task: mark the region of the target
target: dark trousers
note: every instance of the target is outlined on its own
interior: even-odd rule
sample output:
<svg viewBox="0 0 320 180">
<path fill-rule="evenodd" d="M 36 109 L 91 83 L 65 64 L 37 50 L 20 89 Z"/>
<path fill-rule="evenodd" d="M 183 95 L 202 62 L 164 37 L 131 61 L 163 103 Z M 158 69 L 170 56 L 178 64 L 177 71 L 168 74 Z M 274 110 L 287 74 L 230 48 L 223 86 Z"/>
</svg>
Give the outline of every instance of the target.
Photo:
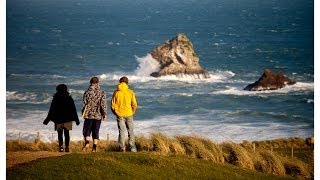
<svg viewBox="0 0 320 180">
<path fill-rule="evenodd" d="M 85 119 L 85 121 L 83 127 L 83 134 L 84 138 L 88 137 L 92 132 L 92 138 L 95 139 L 99 139 L 99 133 L 101 122 L 101 120 L 89 119 Z"/>
<path fill-rule="evenodd" d="M 57 130 L 58 134 L 59 147 L 60 146 L 64 145 L 63 144 L 63 134 L 64 132 L 65 140 L 65 146 L 68 147 L 69 147 L 70 139 L 69 130 L 68 130 L 65 128 L 61 128 Z"/>
</svg>

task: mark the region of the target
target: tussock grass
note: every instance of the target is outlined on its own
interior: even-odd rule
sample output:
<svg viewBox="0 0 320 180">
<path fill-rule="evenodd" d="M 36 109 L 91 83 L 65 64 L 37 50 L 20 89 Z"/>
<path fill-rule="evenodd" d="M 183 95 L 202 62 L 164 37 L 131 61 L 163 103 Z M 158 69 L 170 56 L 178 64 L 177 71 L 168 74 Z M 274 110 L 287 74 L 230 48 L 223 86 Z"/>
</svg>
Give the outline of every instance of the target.
<svg viewBox="0 0 320 180">
<path fill-rule="evenodd" d="M 313 175 L 311 171 L 308 170 L 308 166 L 303 162 L 296 159 L 290 160 L 285 158 L 281 158 L 281 160 L 283 164 L 287 175 L 289 175 L 295 177 L 302 177 L 307 179 L 311 179 L 312 175 Z"/>
<path fill-rule="evenodd" d="M 20 141 L 14 140 L 12 141 L 7 141 L 6 143 L 6 147 L 7 151 L 53 151 L 56 149 L 50 144 L 41 142 L 41 141 L 36 143 L 30 142 Z"/>
<path fill-rule="evenodd" d="M 170 151 L 169 145 L 170 147 L 170 142 L 169 137 L 166 136 L 160 133 L 156 133 L 151 135 L 151 141 L 153 145 L 153 150 L 159 153 L 164 154 L 168 154 Z"/>
<path fill-rule="evenodd" d="M 153 133 L 148 137 L 141 135 L 136 136 L 136 144 L 138 151 L 151 152 L 155 152 L 155 154 L 163 155 L 167 156 L 174 155 L 190 156 L 196 159 L 202 159 L 217 163 L 225 163 L 234 165 L 243 168 L 254 170 L 268 174 L 285 175 L 302 178 L 313 178 L 313 147 L 306 146 L 304 139 L 300 138 L 279 139 L 270 141 L 254 142 L 243 141 L 243 142 L 239 144 L 227 142 L 220 144 L 215 143 L 208 139 L 196 135 L 190 136 L 179 135 L 177 136 L 171 137 L 161 133 Z M 6 142 L 7 151 L 58 151 L 58 146 L 57 142 L 49 143 L 38 142 L 10 141 Z M 118 152 L 119 150 L 117 141 L 109 141 L 101 140 L 98 144 L 98 152 Z M 70 142 L 70 152 L 82 152 L 83 141 L 74 141 Z M 291 155 L 292 147 L 296 147 L 294 155 L 297 155 L 292 160 Z M 91 141 L 89 151 L 91 151 L 92 143 Z"/>
<path fill-rule="evenodd" d="M 201 159 L 209 160 L 215 162 L 219 162 L 223 163 L 224 161 L 223 154 L 220 148 L 212 142 L 204 138 L 199 137 L 195 136 L 194 137 L 188 136 L 176 136 L 176 137 L 181 144 L 182 144 L 185 149 L 186 154 Z"/>
<path fill-rule="evenodd" d="M 254 166 L 254 164 L 251 155 L 241 146 L 237 144 L 233 143 L 225 143 L 221 146 L 223 146 L 223 150 L 225 159 L 228 163 L 244 168 L 251 169 L 255 169 Z"/>
<path fill-rule="evenodd" d="M 137 149 L 140 151 L 146 151 L 148 152 L 153 150 L 153 145 L 151 141 L 146 137 L 142 135 L 137 135 L 139 136 L 136 136 L 135 140 Z"/>
<path fill-rule="evenodd" d="M 285 175 L 286 173 L 283 163 L 281 161 L 279 156 L 272 152 L 268 150 L 260 150 L 256 155 L 254 159 L 255 159 L 255 169 L 261 172 L 265 173 L 281 175 Z"/>
</svg>

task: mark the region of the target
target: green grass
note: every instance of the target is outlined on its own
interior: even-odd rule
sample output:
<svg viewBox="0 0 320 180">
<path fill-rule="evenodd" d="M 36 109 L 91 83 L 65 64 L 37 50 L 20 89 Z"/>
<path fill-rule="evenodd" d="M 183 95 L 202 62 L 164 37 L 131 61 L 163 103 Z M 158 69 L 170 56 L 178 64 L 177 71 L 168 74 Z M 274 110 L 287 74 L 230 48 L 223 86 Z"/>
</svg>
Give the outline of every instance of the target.
<svg viewBox="0 0 320 180">
<path fill-rule="evenodd" d="M 145 152 L 131 153 L 107 152 L 99 152 L 97 153 L 90 153 L 86 154 L 74 153 L 59 157 L 52 157 L 38 160 L 25 164 L 16 166 L 10 169 L 7 169 L 7 179 L 93 179 L 224 179 L 222 180 L 231 179 L 294 179 L 289 176 L 279 176 L 261 173 L 253 170 L 247 170 L 227 164 L 215 163 L 210 161 L 197 159 L 184 155 L 176 155 L 164 156 L 157 153 L 149 153 Z"/>
</svg>

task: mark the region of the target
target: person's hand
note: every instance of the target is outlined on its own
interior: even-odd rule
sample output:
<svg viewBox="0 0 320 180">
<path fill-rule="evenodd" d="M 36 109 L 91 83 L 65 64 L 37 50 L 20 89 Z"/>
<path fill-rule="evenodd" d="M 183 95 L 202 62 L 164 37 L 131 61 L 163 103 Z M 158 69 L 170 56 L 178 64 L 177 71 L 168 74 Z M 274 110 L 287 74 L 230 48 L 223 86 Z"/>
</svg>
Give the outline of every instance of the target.
<svg viewBox="0 0 320 180">
<path fill-rule="evenodd" d="M 80 122 L 78 121 L 77 120 L 76 125 L 79 126 Z"/>
<path fill-rule="evenodd" d="M 102 118 L 103 121 L 106 121 L 107 120 L 107 116 L 105 115 L 103 115 Z"/>
</svg>

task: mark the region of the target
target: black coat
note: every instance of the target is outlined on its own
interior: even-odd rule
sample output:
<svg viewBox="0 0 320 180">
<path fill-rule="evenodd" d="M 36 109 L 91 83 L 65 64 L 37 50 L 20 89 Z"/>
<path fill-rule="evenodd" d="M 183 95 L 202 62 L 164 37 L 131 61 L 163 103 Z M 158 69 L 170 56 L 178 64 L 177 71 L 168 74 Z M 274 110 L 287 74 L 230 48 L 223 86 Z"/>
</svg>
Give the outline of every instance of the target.
<svg viewBox="0 0 320 180">
<path fill-rule="evenodd" d="M 58 93 L 54 95 L 50 108 L 48 115 L 44 121 L 43 124 L 48 124 L 50 120 L 51 121 L 58 124 L 67 122 L 74 121 L 78 124 L 79 124 L 79 120 L 74 102 L 72 97 L 68 94 L 58 94 Z"/>
</svg>

